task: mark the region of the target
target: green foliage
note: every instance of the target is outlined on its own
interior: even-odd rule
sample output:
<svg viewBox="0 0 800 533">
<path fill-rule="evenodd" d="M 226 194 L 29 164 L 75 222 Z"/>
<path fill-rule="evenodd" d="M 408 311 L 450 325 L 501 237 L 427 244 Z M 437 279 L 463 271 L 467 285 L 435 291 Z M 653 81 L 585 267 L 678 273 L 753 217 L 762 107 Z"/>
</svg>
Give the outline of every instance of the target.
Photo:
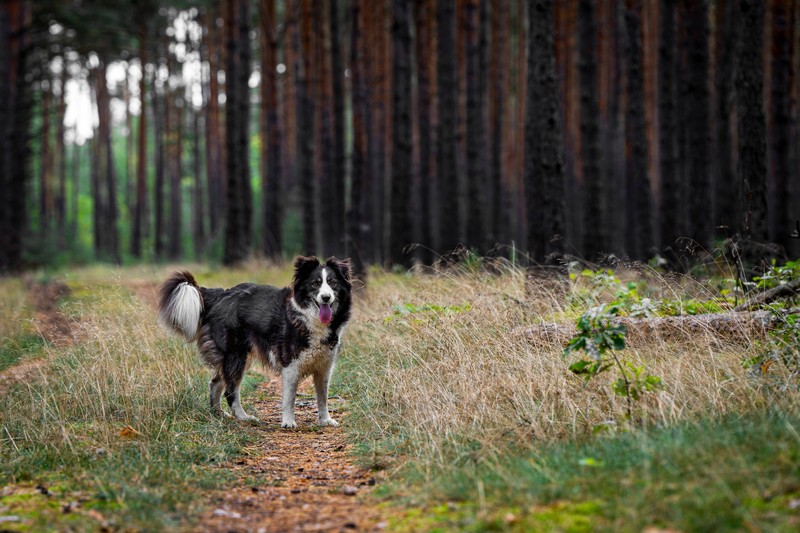
<svg viewBox="0 0 800 533">
<path fill-rule="evenodd" d="M 757 288 L 763 290 L 770 289 L 800 278 L 800 259 L 793 261 L 788 261 L 783 265 L 777 265 L 773 258 L 770 268 L 760 276 L 757 276 L 753 278 L 756 283 Z"/>
<path fill-rule="evenodd" d="M 580 359 L 569 366 L 569 370 L 589 382 L 592 378 L 614 366 L 619 370 L 619 377 L 612 385 L 612 389 L 615 394 L 625 398 L 627 403 L 627 415 L 630 420 L 632 413 L 631 402 L 640 400 L 644 393 L 660 390 L 663 385 L 660 378 L 646 373 L 643 366 L 635 366 L 627 362 L 623 363 L 619 358 L 617 352 L 625 348 L 626 327 L 615 320 L 619 316 L 620 306 L 616 304 L 595 307 L 583 314 L 577 321 L 578 334 L 571 339 L 564 350 L 564 356 L 577 352 L 585 352 L 590 358 Z"/>
<path fill-rule="evenodd" d="M 757 354 L 743 361 L 743 366 L 750 369 L 754 376 L 761 378 L 768 378 L 768 382 L 783 386 L 791 383 L 795 386 L 800 385 L 800 314 L 777 315 L 777 326 L 770 331 L 767 341 L 757 345 L 759 349 Z"/>
</svg>

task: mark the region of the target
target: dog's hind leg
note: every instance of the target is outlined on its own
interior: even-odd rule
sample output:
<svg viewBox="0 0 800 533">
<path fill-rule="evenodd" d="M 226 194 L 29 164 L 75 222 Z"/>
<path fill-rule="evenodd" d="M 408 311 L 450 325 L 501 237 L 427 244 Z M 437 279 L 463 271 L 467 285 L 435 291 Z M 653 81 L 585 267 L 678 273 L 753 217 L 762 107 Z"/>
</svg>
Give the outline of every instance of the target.
<svg viewBox="0 0 800 533">
<path fill-rule="evenodd" d="M 225 383 L 222 377 L 221 370 L 218 369 L 209 384 L 210 396 L 210 405 L 212 413 L 219 416 L 227 414 L 222 411 L 220 403 L 222 394 L 225 387 Z"/>
<path fill-rule="evenodd" d="M 295 428 L 297 425 L 295 420 L 294 411 L 296 394 L 299 381 L 299 370 L 297 361 L 294 362 L 283 369 L 281 374 L 282 382 L 282 419 L 281 426 L 284 428 Z"/>
<path fill-rule="evenodd" d="M 226 386 L 224 394 L 232 413 L 236 419 L 255 421 L 259 419 L 249 415 L 243 410 L 240 401 L 240 389 L 241 383 L 245 370 L 246 356 L 241 356 L 236 355 L 226 357 L 223 367 L 223 373 Z"/>
<path fill-rule="evenodd" d="M 334 366 L 331 363 L 327 368 L 321 369 L 313 374 L 317 401 L 319 425 L 324 426 L 339 426 L 338 422 L 330 417 L 327 404 L 328 398 L 328 390 L 330 377 Z"/>
</svg>

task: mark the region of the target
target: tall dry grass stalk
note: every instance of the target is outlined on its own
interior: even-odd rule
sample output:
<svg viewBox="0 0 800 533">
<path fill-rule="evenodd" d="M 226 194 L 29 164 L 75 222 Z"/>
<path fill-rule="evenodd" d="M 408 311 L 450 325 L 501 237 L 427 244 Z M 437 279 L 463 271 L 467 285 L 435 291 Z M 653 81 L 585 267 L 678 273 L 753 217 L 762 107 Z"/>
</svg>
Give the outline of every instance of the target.
<svg viewBox="0 0 800 533">
<path fill-rule="evenodd" d="M 586 384 L 568 370 L 568 361 L 562 354 L 563 346 L 544 339 L 517 334 L 521 326 L 559 320 L 572 322 L 585 308 L 575 308 L 580 284 L 564 280 L 528 278 L 523 270 L 509 268 L 500 275 L 460 270 L 428 275 L 374 275 L 364 295 L 357 300 L 354 324 L 348 332 L 343 367 L 350 370 L 341 376 L 342 386 L 351 387 L 356 398 L 357 437 L 365 442 L 397 443 L 400 451 L 430 465 L 443 466 L 453 459 L 452 450 L 481 449 L 481 455 L 568 438 L 586 438 L 594 429 L 615 420 L 617 427 L 624 427 L 625 399 L 614 396 L 610 384 L 617 376 L 609 371 Z M 713 416 L 752 411 L 773 403 L 793 409 L 798 403 L 797 387 L 772 395 L 742 367 L 743 360 L 754 354 L 756 339 L 745 336 L 746 341 L 725 340 L 710 330 L 692 337 L 663 335 L 649 342 L 640 342 L 622 352 L 622 358 L 663 379 L 664 390 L 647 396 L 636 405 L 636 417 L 646 425 L 667 425 Z M 707 297 L 718 295 L 713 289 L 685 278 L 659 276 L 651 272 L 647 275 L 652 295 Z M 396 314 L 394 309 L 405 304 L 414 304 L 406 314 Z M 469 310 L 448 310 L 444 307 L 467 305 Z M 443 308 L 423 308 L 431 303 Z"/>
</svg>

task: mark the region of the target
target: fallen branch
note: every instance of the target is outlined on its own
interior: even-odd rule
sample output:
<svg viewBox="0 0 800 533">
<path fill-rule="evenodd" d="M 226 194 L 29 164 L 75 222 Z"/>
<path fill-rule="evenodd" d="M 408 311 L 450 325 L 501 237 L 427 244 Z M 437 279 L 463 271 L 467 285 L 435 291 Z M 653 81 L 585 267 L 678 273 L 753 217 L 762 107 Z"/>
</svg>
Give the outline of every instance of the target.
<svg viewBox="0 0 800 533">
<path fill-rule="evenodd" d="M 800 278 L 785 284 L 778 285 L 778 286 L 758 294 L 754 296 L 747 301 L 734 308 L 734 312 L 741 312 L 750 310 L 755 307 L 769 303 L 782 298 L 786 298 L 794 296 L 800 293 Z"/>
<path fill-rule="evenodd" d="M 767 311 L 718 313 L 687 316 L 675 316 L 651 318 L 636 318 L 624 317 L 616 319 L 615 323 L 625 325 L 628 331 L 627 338 L 629 343 L 634 343 L 684 339 L 710 335 L 720 338 L 739 340 L 749 340 L 762 337 L 781 322 L 783 316 L 800 312 L 800 308 L 775 313 Z M 543 323 L 515 329 L 512 333 L 547 343 L 564 344 L 578 333 L 576 326 L 570 323 Z"/>
</svg>

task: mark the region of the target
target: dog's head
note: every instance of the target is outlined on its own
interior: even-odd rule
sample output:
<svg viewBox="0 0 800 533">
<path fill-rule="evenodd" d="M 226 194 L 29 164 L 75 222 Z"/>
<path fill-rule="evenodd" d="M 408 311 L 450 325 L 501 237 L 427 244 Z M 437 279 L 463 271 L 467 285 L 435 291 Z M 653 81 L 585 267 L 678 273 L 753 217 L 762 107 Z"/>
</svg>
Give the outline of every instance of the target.
<svg viewBox="0 0 800 533">
<path fill-rule="evenodd" d="M 339 309 L 349 304 L 351 287 L 351 270 L 349 260 L 338 260 L 332 257 L 322 264 L 316 257 L 298 257 L 295 261 L 295 271 L 292 286 L 295 302 L 304 312 L 313 311 L 318 311 L 318 319 L 324 324 L 330 323 Z"/>
</svg>

